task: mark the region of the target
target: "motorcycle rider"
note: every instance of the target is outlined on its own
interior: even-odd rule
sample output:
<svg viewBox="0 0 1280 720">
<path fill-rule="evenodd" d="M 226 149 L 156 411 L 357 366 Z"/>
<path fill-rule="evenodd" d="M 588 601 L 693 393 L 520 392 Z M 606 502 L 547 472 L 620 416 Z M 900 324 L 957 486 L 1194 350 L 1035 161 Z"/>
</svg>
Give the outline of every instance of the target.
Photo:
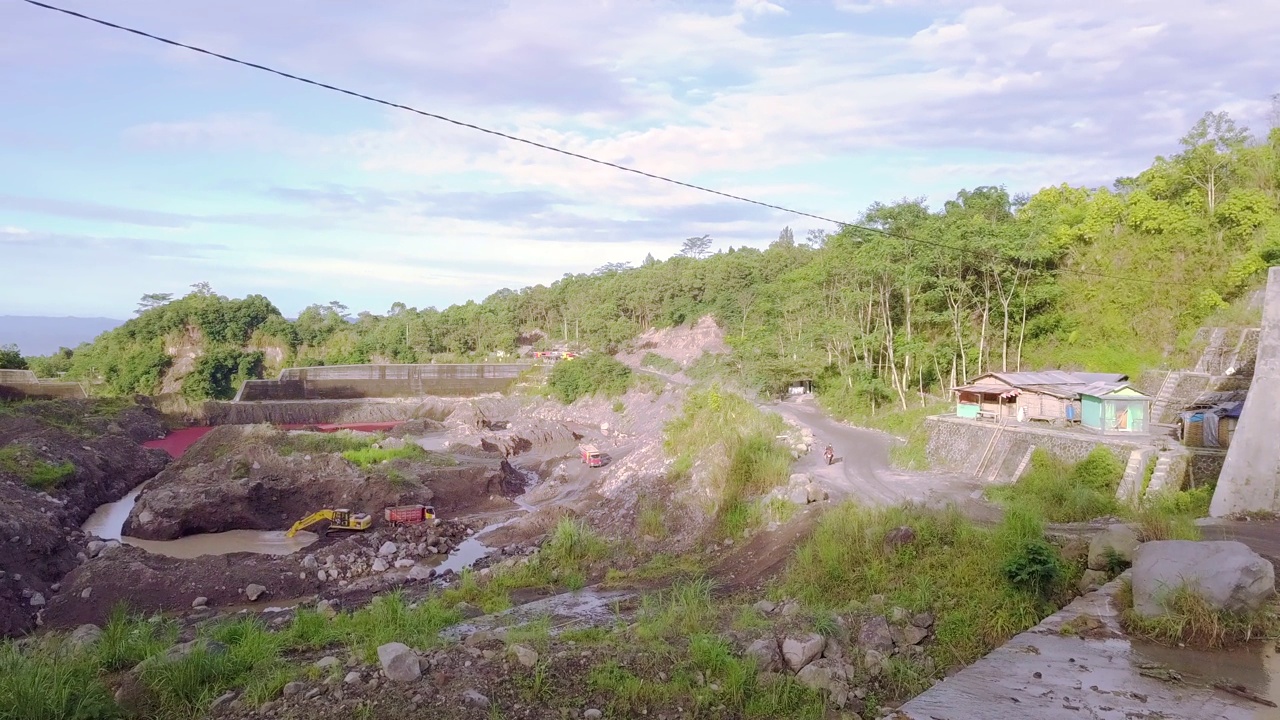
<svg viewBox="0 0 1280 720">
<path fill-rule="evenodd" d="M 832 446 L 828 445 L 824 453 L 828 465 L 832 464 L 834 460 L 834 451 Z"/>
</svg>

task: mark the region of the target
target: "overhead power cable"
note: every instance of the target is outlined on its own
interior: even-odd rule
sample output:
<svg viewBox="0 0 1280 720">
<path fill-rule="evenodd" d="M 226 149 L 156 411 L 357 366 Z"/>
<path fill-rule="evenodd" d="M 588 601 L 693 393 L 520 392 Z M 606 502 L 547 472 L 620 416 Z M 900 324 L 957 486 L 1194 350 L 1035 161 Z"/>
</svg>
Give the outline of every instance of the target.
<svg viewBox="0 0 1280 720">
<path fill-rule="evenodd" d="M 199 47 L 37 0 L 19 0 L 30 5 L 173 46 L 306 84 L 486 134 L 628 173 L 745 203 L 834 224 L 843 228 L 853 228 L 911 243 L 939 248 L 1025 266 L 1026 261 L 1016 257 L 919 238 L 894 231 L 849 222 L 762 201 L 603 160 L 395 102 L 294 74 Z M 1184 285 L 1176 282 L 1130 277 L 1072 269 L 1059 268 L 1048 272 L 1069 274 L 1153 285 Z"/>
</svg>

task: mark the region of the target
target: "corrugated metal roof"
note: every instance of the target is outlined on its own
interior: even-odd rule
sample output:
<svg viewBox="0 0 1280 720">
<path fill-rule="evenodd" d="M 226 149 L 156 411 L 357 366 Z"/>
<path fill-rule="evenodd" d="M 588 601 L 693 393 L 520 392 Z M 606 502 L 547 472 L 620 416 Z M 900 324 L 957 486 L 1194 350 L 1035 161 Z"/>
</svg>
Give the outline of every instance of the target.
<svg viewBox="0 0 1280 720">
<path fill-rule="evenodd" d="M 1095 382 L 1075 389 L 1080 395 L 1088 395 L 1097 397 L 1112 393 L 1123 388 L 1129 388 L 1139 392 L 1126 382 Z M 1141 397 L 1148 397 L 1143 393 Z"/>
<path fill-rule="evenodd" d="M 1047 370 L 1030 372 L 1003 372 L 989 373 L 993 376 L 1007 383 L 1017 386 L 1042 385 L 1050 386 L 1055 385 L 1084 385 L 1097 382 L 1123 382 L 1129 378 L 1124 374 L 1106 373 L 1092 373 L 1072 372 L 1057 370 Z"/>
</svg>

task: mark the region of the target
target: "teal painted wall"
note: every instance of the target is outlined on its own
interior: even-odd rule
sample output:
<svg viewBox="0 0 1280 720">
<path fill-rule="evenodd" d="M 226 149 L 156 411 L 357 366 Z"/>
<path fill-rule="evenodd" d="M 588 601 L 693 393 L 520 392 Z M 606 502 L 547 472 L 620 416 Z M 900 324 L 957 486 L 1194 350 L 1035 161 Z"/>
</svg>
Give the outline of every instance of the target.
<svg viewBox="0 0 1280 720">
<path fill-rule="evenodd" d="M 1081 424 L 1085 426 L 1100 429 L 1102 428 L 1102 402 L 1097 398 L 1084 395 L 1081 399 Z"/>
<path fill-rule="evenodd" d="M 958 403 L 957 406 L 956 413 L 957 417 L 969 419 L 977 419 L 980 407 L 978 404 L 963 403 Z"/>
</svg>

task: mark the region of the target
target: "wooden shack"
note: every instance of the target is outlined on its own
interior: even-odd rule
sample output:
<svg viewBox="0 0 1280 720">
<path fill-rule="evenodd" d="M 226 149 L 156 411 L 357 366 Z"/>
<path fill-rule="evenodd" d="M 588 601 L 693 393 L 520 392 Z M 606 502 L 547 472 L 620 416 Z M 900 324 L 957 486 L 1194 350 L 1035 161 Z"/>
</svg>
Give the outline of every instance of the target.
<svg viewBox="0 0 1280 720">
<path fill-rule="evenodd" d="M 1190 447 L 1219 448 L 1227 449 L 1239 421 L 1239 417 L 1244 402 L 1232 402 L 1204 408 L 1194 408 L 1179 415 L 1178 435 L 1183 445 Z"/>
<path fill-rule="evenodd" d="M 1145 434 L 1149 432 L 1150 408 L 1153 399 L 1124 382 L 1101 382 L 1091 384 L 1078 390 L 1081 402 L 1081 425 L 1104 434 Z"/>
<path fill-rule="evenodd" d="M 977 378 L 970 384 L 955 389 L 958 394 L 956 413 L 958 417 L 974 419 L 1013 419 L 1019 421 L 1078 421 L 1083 414 L 1078 389 L 1100 382 L 1120 382 L 1128 379 L 1123 374 L 1083 373 L 1049 370 L 1033 372 L 988 373 Z"/>
</svg>

